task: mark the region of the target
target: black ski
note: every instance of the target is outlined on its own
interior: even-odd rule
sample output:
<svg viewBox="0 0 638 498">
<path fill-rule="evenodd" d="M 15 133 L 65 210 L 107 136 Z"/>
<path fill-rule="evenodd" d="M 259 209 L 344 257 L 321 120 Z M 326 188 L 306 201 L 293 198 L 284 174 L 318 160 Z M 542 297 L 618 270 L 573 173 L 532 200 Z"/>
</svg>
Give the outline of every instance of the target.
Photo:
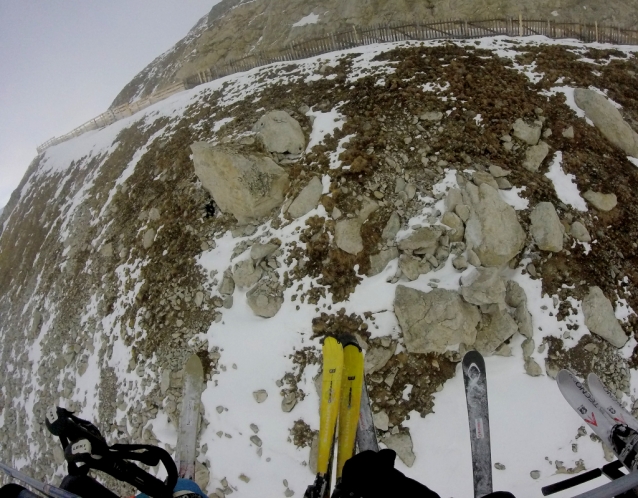
<svg viewBox="0 0 638 498">
<path fill-rule="evenodd" d="M 54 486 L 46 484 L 23 473 L 7 465 L 0 462 L 0 470 L 12 477 L 32 487 L 47 496 L 53 498 L 80 498 L 78 495 Z"/>
<path fill-rule="evenodd" d="M 474 486 L 474 498 L 480 498 L 492 492 L 491 448 L 490 437 L 488 401 L 486 373 L 484 360 L 481 354 L 476 351 L 470 351 L 465 354 L 462 363 L 462 369 L 465 387 L 471 444 Z"/>
</svg>

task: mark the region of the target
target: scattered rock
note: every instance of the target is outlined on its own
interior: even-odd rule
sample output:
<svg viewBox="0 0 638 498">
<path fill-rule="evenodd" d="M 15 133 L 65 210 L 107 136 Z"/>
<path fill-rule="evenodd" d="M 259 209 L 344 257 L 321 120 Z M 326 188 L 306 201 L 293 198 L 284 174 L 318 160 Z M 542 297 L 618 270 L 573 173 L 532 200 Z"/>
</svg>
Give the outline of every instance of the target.
<svg viewBox="0 0 638 498">
<path fill-rule="evenodd" d="M 583 197 L 592 205 L 597 209 L 601 211 L 609 211 L 616 207 L 617 203 L 617 198 L 615 194 L 605 194 L 596 192 L 589 190 L 583 194 Z"/>
<path fill-rule="evenodd" d="M 377 347 L 371 347 L 366 352 L 364 362 L 364 369 L 366 374 L 371 374 L 383 368 L 394 354 L 396 347 L 396 342 L 392 342 L 389 348 Z"/>
<path fill-rule="evenodd" d="M 450 238 L 450 242 L 459 242 L 463 240 L 464 232 L 464 227 L 463 222 L 459 216 L 452 212 L 448 211 L 442 216 L 441 222 L 445 225 L 449 226 L 452 230 L 448 233 Z"/>
<path fill-rule="evenodd" d="M 515 281 L 509 280 L 506 285 L 506 292 L 505 301 L 507 305 L 512 307 L 517 308 L 522 305 L 527 303 L 527 297 L 522 287 Z"/>
<path fill-rule="evenodd" d="M 280 245 L 269 243 L 267 244 L 255 243 L 251 248 L 250 254 L 252 259 L 257 263 L 268 257 L 278 249 Z"/>
<path fill-rule="evenodd" d="M 591 242 L 591 237 L 588 231 L 584 225 L 580 221 L 576 221 L 572 223 L 570 229 L 570 233 L 574 238 L 580 242 Z"/>
<path fill-rule="evenodd" d="M 398 244 L 399 249 L 405 252 L 409 252 L 419 254 L 424 254 L 433 255 L 436 251 L 441 233 L 438 229 L 427 227 L 416 229 L 409 237 L 399 241 Z"/>
<path fill-rule="evenodd" d="M 506 466 L 498 462 L 494 464 L 494 467 L 498 470 L 505 470 L 506 468 Z"/>
<path fill-rule="evenodd" d="M 209 469 L 198 461 L 196 461 L 195 475 L 194 479 L 197 485 L 202 489 L 206 489 L 210 480 L 210 473 Z"/>
<path fill-rule="evenodd" d="M 397 212 L 393 212 L 390 217 L 382 233 L 382 238 L 385 240 L 394 240 L 401 226 L 401 221 Z"/>
<path fill-rule="evenodd" d="M 285 193 L 289 185 L 288 174 L 270 158 L 264 155 L 243 155 L 225 146 L 214 146 L 205 142 L 198 142 L 191 145 L 196 174 L 204 187 L 212 196 L 216 204 L 222 212 L 232 214 L 241 225 L 264 217 L 283 203 Z"/>
<path fill-rule="evenodd" d="M 421 261 L 414 257 L 406 254 L 402 254 L 399 259 L 399 267 L 402 273 L 408 280 L 413 281 L 419 277 L 420 273 L 420 267 Z"/>
<path fill-rule="evenodd" d="M 563 130 L 562 135 L 563 137 L 571 140 L 572 139 L 575 137 L 574 130 L 573 126 L 571 126 Z"/>
<path fill-rule="evenodd" d="M 420 115 L 419 118 L 422 121 L 426 121 L 434 123 L 435 122 L 439 122 L 441 121 L 443 117 L 443 113 L 441 112 L 435 111 L 437 112 L 427 112 Z"/>
<path fill-rule="evenodd" d="M 534 377 L 540 376 L 544 375 L 542 369 L 534 359 L 530 357 L 525 358 L 524 368 L 527 374 Z"/>
<path fill-rule="evenodd" d="M 530 472 L 530 476 L 534 479 L 539 479 L 541 474 L 540 471 L 536 470 L 534 470 Z"/>
<path fill-rule="evenodd" d="M 493 176 L 489 173 L 481 171 L 475 171 L 472 175 L 472 179 L 475 185 L 479 186 L 484 183 L 488 184 L 493 188 L 497 190 L 499 189 L 498 183 Z"/>
<path fill-rule="evenodd" d="M 497 348 L 513 335 L 518 330 L 515 320 L 505 311 L 498 310 L 491 313 L 482 315 L 481 323 L 476 336 L 475 349 L 485 356 L 489 356 L 493 354 Z"/>
<path fill-rule="evenodd" d="M 144 249 L 149 249 L 153 244 L 155 239 L 156 233 L 155 229 L 151 228 L 144 233 L 143 240 L 142 244 L 143 244 Z"/>
<path fill-rule="evenodd" d="M 610 142 L 630 156 L 638 157 L 638 135 L 624 119 L 617 108 L 604 96 L 593 90 L 578 88 L 574 92 L 574 98 L 576 103 L 585 113 L 598 129 Z"/>
<path fill-rule="evenodd" d="M 528 148 L 525 154 L 525 159 L 523 163 L 523 167 L 529 171 L 534 173 L 538 171 L 544 160 L 549 153 L 549 145 L 545 142 L 541 141 L 539 144 Z"/>
<path fill-rule="evenodd" d="M 389 418 L 385 411 L 381 411 L 373 414 L 373 422 L 375 427 L 380 430 L 384 432 L 388 430 Z"/>
<path fill-rule="evenodd" d="M 539 142 L 541 134 L 541 127 L 536 125 L 531 126 L 527 124 L 520 118 L 515 121 L 512 127 L 513 133 L 514 136 L 519 139 L 530 145 L 535 146 Z"/>
<path fill-rule="evenodd" d="M 453 259 L 452 263 L 454 267 L 456 270 L 463 271 L 468 268 L 468 262 L 465 256 L 457 256 L 457 257 Z"/>
<path fill-rule="evenodd" d="M 369 198 L 364 197 L 362 203 L 359 213 L 358 220 L 363 224 L 373 212 L 377 210 L 380 206 L 376 202 Z"/>
<path fill-rule="evenodd" d="M 483 305 L 496 304 L 502 307 L 505 303 L 506 288 L 504 280 L 502 279 L 498 268 L 476 268 L 470 273 L 461 277 L 461 294 L 468 303 L 480 306 Z"/>
<path fill-rule="evenodd" d="M 260 448 L 262 445 L 263 444 L 261 439 L 256 435 L 254 435 L 250 437 L 250 441 L 258 447 Z"/>
<path fill-rule="evenodd" d="M 591 332 L 601 337 L 617 348 L 623 347 L 629 338 L 626 335 L 615 316 L 611 302 L 605 296 L 601 289 L 597 286 L 589 287 L 589 293 L 584 299 L 582 303 L 582 307 L 585 319 L 585 324 Z"/>
<path fill-rule="evenodd" d="M 508 262 L 521 250 L 525 242 L 526 237 L 514 209 L 502 200 L 498 191 L 486 184 L 477 187 L 470 183 L 466 183 L 465 197 L 471 209 L 470 218 L 466 224 L 465 233 L 466 244 L 470 245 L 484 266 L 500 266 Z M 472 259 L 467 259 L 473 264 Z"/>
<path fill-rule="evenodd" d="M 382 272 L 387 266 L 390 262 L 399 257 L 399 253 L 396 247 L 392 247 L 385 250 L 379 252 L 378 254 L 370 256 L 370 269 L 367 276 L 373 276 L 378 274 Z"/>
<path fill-rule="evenodd" d="M 262 276 L 263 272 L 259 266 L 255 266 L 251 258 L 240 262 L 235 267 L 233 275 L 233 282 L 240 288 L 247 288 L 256 284 Z"/>
<path fill-rule="evenodd" d="M 476 336 L 476 327 L 480 319 L 480 312 L 476 307 L 465 302 L 458 293 L 449 290 L 439 289 L 434 289 L 428 293 L 398 285 L 395 293 L 394 310 L 402 330 L 406 348 L 411 353 L 445 352 L 448 347 L 463 343 L 469 345 L 474 343 Z"/>
<path fill-rule="evenodd" d="M 283 397 L 281 405 L 282 411 L 286 412 L 290 412 L 294 408 L 297 403 L 297 398 L 296 393 L 292 392 L 288 393 Z"/>
<path fill-rule="evenodd" d="M 337 222 L 335 229 L 335 240 L 337 247 L 350 254 L 356 255 L 363 250 L 363 242 L 361 236 L 361 220 L 354 218 Z"/>
<path fill-rule="evenodd" d="M 262 403 L 268 398 L 268 394 L 266 390 L 262 389 L 253 392 L 253 396 L 257 403 Z"/>
<path fill-rule="evenodd" d="M 505 178 L 497 178 L 496 181 L 497 185 L 500 190 L 509 190 L 513 188 L 513 185 Z"/>
<path fill-rule="evenodd" d="M 302 153 L 305 149 L 305 137 L 300 124 L 285 111 L 271 111 L 260 118 L 253 128 L 253 130 L 263 142 L 266 148 L 271 152 L 292 154 L 297 155 Z"/>
<path fill-rule="evenodd" d="M 508 176 L 511 172 L 511 171 L 506 170 L 499 166 L 495 165 L 490 165 L 489 167 L 489 171 L 492 176 L 497 179 L 500 178 Z"/>
<path fill-rule="evenodd" d="M 531 313 L 528 310 L 526 302 L 516 308 L 516 310 L 514 314 L 514 318 L 518 327 L 519 332 L 524 336 L 528 338 L 533 338 L 533 326 Z"/>
<path fill-rule="evenodd" d="M 256 315 L 266 318 L 270 318 L 276 315 L 284 301 L 282 289 L 281 290 L 278 282 L 269 280 L 262 280 L 246 294 L 248 304 Z"/>
<path fill-rule="evenodd" d="M 457 205 L 462 204 L 463 200 L 461 190 L 455 187 L 448 190 L 445 201 L 445 206 L 447 211 L 454 211 Z"/>
<path fill-rule="evenodd" d="M 564 229 L 553 205 L 551 202 L 541 202 L 535 206 L 530 215 L 530 219 L 531 223 L 530 232 L 536 244 L 540 250 L 554 252 L 558 252 L 562 250 L 563 246 L 563 233 Z"/>
<path fill-rule="evenodd" d="M 468 220 L 470 216 L 470 207 L 464 204 L 458 204 L 455 208 L 455 212 L 465 224 Z"/>
<path fill-rule="evenodd" d="M 306 185 L 288 208 L 287 213 L 294 219 L 301 217 L 317 207 L 323 191 L 323 186 L 320 178 L 314 176 L 311 181 Z"/>
<path fill-rule="evenodd" d="M 382 438 L 382 442 L 389 448 L 395 451 L 397 455 L 407 467 L 412 467 L 416 457 L 413 452 L 413 445 L 411 437 L 409 433 L 400 433 L 398 434 L 392 434 L 386 435 Z"/>
</svg>

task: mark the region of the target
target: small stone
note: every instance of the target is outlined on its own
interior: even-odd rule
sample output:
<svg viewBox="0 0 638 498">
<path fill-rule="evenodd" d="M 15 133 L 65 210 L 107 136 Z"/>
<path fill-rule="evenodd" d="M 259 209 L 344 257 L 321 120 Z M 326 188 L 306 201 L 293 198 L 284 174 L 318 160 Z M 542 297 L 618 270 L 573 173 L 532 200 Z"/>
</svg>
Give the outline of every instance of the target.
<svg viewBox="0 0 638 498">
<path fill-rule="evenodd" d="M 216 409 L 217 413 L 221 414 L 224 410 L 224 407 L 220 405 L 221 406 L 217 406 Z"/>
<path fill-rule="evenodd" d="M 588 231 L 584 225 L 580 221 L 575 221 L 570 228 L 570 233 L 574 238 L 580 242 L 591 242 L 591 237 Z"/>
<path fill-rule="evenodd" d="M 250 424 L 250 427 L 252 431 L 256 434 L 259 432 L 259 428 L 256 424 L 252 423 L 254 424 Z"/>
<path fill-rule="evenodd" d="M 524 367 L 527 374 L 534 377 L 543 375 L 542 369 L 534 359 L 530 358 L 526 358 Z"/>
<path fill-rule="evenodd" d="M 378 429 L 383 431 L 387 431 L 389 426 L 389 417 L 385 411 L 381 411 L 373 414 L 373 420 L 374 426 Z"/>
<path fill-rule="evenodd" d="M 463 256 L 457 256 L 457 257 L 453 259 L 452 263 L 455 269 L 461 271 L 463 271 L 468 268 L 468 263 L 467 259 Z"/>
<path fill-rule="evenodd" d="M 342 214 L 342 212 L 336 207 L 334 207 L 331 215 L 333 219 L 337 219 L 341 218 Z"/>
<path fill-rule="evenodd" d="M 246 483 L 250 482 L 250 478 L 244 474 L 240 474 L 239 479 L 240 480 Z"/>
<path fill-rule="evenodd" d="M 149 249 L 153 244 L 155 239 L 156 233 L 155 229 L 152 228 L 147 230 L 144 234 L 143 239 L 143 245 L 144 249 Z"/>
<path fill-rule="evenodd" d="M 288 498 L 292 497 L 294 495 L 294 491 L 288 488 L 287 488 L 284 493 L 285 497 Z"/>
<path fill-rule="evenodd" d="M 540 471 L 536 470 L 534 470 L 530 472 L 530 476 L 534 479 L 539 479 L 541 474 Z"/>
<path fill-rule="evenodd" d="M 499 178 L 508 176 L 511 172 L 511 171 L 506 170 L 499 166 L 495 165 L 490 165 L 489 167 L 489 171 L 492 176 L 497 179 Z"/>
<path fill-rule="evenodd" d="M 268 392 L 267 394 L 266 390 L 261 389 L 253 392 L 253 396 L 255 400 L 259 403 L 263 403 L 268 397 Z"/>
<path fill-rule="evenodd" d="M 296 393 L 292 392 L 287 394 L 286 394 L 283 399 L 281 405 L 282 411 L 287 412 L 291 412 L 294 407 L 297 403 L 297 398 Z"/>
<path fill-rule="evenodd" d="M 591 190 L 584 193 L 583 197 L 592 205 L 598 210 L 606 212 L 611 210 L 616 207 L 617 203 L 617 198 L 615 194 L 606 194 L 595 192 Z"/>
<path fill-rule="evenodd" d="M 256 435 L 254 435 L 250 437 L 250 441 L 258 447 L 261 448 L 262 444 L 263 444 L 261 439 Z"/>
<path fill-rule="evenodd" d="M 562 131 L 562 136 L 565 138 L 570 139 L 570 140 L 574 138 L 575 134 L 574 135 L 574 130 L 573 126 L 571 126 Z"/>
<path fill-rule="evenodd" d="M 498 470 L 505 470 L 506 468 L 506 466 L 498 462 L 494 464 L 494 467 Z"/>
<path fill-rule="evenodd" d="M 505 178 L 499 178 L 501 177 L 497 178 L 496 177 L 496 181 L 500 190 L 509 190 L 513 188 L 512 184 Z"/>
<path fill-rule="evenodd" d="M 529 274 L 533 277 L 537 277 L 537 274 L 535 266 L 533 263 L 529 263 L 526 268 Z"/>
<path fill-rule="evenodd" d="M 473 173 L 472 178 L 473 182 L 478 186 L 484 183 L 488 184 L 490 186 L 496 190 L 500 189 L 497 182 L 492 175 L 486 172 L 481 171 L 477 171 Z"/>
</svg>

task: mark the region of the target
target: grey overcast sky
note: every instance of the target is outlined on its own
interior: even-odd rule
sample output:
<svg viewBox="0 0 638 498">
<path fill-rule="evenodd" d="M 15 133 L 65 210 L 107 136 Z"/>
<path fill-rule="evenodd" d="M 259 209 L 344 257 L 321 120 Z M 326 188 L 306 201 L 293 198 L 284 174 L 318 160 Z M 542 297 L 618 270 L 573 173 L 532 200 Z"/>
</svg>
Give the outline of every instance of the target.
<svg viewBox="0 0 638 498">
<path fill-rule="evenodd" d="M 0 0 L 0 209 L 6 204 L 30 163 L 37 156 L 36 147 L 50 138 L 64 134 L 106 110 L 122 87 L 155 58 L 178 42 L 219 0 Z"/>
</svg>

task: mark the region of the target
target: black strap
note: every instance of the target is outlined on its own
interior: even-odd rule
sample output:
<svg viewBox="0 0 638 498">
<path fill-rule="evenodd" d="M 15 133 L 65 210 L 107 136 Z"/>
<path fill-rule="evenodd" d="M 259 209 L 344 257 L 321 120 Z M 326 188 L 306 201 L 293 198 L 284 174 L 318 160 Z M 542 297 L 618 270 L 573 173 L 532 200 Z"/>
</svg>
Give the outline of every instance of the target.
<svg viewBox="0 0 638 498">
<path fill-rule="evenodd" d="M 153 445 L 131 445 L 117 444 L 109 446 L 95 425 L 77 417 L 71 412 L 63 408 L 58 407 L 47 411 L 46 425 L 50 432 L 60 438 L 71 475 L 86 475 L 89 469 L 95 469 L 106 473 L 121 481 L 129 483 L 153 498 L 171 498 L 178 476 L 176 464 L 166 450 Z M 163 482 L 131 462 L 138 461 L 146 465 L 155 466 L 160 462 L 164 465 L 168 475 L 167 480 Z"/>
</svg>

